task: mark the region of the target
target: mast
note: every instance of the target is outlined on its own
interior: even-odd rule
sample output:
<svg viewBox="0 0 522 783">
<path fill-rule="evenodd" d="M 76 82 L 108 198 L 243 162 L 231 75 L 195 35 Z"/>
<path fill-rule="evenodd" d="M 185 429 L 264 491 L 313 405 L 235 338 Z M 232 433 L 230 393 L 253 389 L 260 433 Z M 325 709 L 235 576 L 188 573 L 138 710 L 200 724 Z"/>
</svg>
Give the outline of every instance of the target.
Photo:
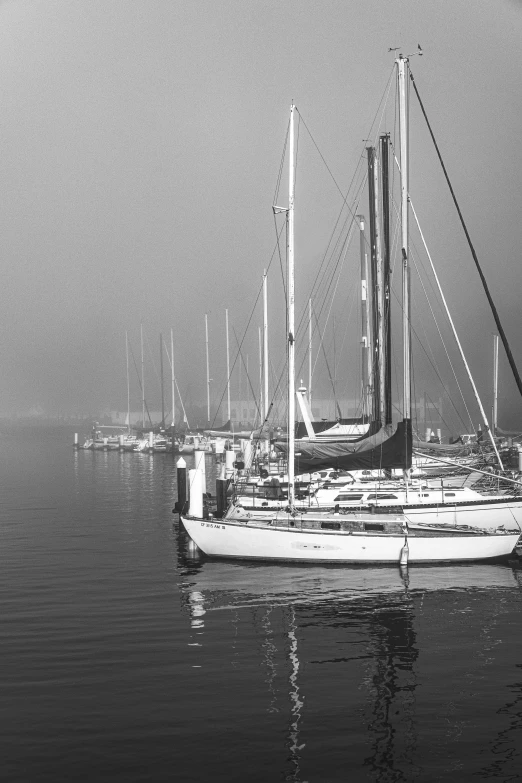
<svg viewBox="0 0 522 783">
<path fill-rule="evenodd" d="M 368 147 L 367 151 L 368 155 L 368 170 L 370 227 L 372 286 L 373 362 L 373 417 L 381 426 L 384 421 L 384 373 L 383 350 L 384 346 L 383 333 L 383 296 L 382 261 L 379 221 L 379 168 L 377 155 L 374 147 Z"/>
<path fill-rule="evenodd" d="M 290 509 L 293 510 L 295 502 L 295 472 L 294 468 L 295 450 L 295 334 L 294 314 L 295 302 L 294 273 L 294 179 L 294 115 L 295 107 L 292 101 L 290 113 L 289 144 L 289 195 L 287 218 L 288 247 L 287 258 L 287 292 L 288 302 L 287 306 L 288 330 L 288 500 Z"/>
<path fill-rule="evenodd" d="M 262 420 L 261 424 L 264 420 L 264 413 L 265 407 L 263 389 L 263 359 L 262 336 L 262 331 L 261 327 L 258 327 L 258 340 L 259 362 L 259 384 L 260 406 L 260 415 Z"/>
<path fill-rule="evenodd" d="M 129 364 L 129 360 L 128 337 L 128 333 L 126 330 L 125 334 L 126 350 L 126 363 L 127 385 L 127 424 L 128 432 L 130 435 L 130 387 Z"/>
<path fill-rule="evenodd" d="M 492 433 L 494 437 L 496 435 L 497 425 L 498 403 L 498 371 L 499 349 L 499 336 L 495 333 L 493 336 L 494 359 L 493 363 L 494 367 L 493 378 L 493 399 L 492 422 Z"/>
<path fill-rule="evenodd" d="M 174 362 L 174 347 L 173 334 L 173 330 L 171 327 L 171 386 L 172 408 L 172 427 L 175 428 L 175 385 Z"/>
<path fill-rule="evenodd" d="M 161 389 L 161 397 L 162 413 L 161 426 L 164 426 L 165 420 L 165 415 L 164 392 L 164 383 L 163 360 L 163 344 L 162 333 L 160 333 L 160 367 Z"/>
<path fill-rule="evenodd" d="M 205 333 L 206 355 L 206 366 L 207 388 L 207 418 L 209 424 L 210 422 L 210 388 L 209 365 L 209 359 L 208 336 L 208 317 L 205 313 Z"/>
<path fill-rule="evenodd" d="M 242 419 L 242 406 L 243 408 L 242 401 L 242 356 L 240 350 L 238 353 L 238 379 L 239 395 L 240 417 L 240 422 Z"/>
<path fill-rule="evenodd" d="M 410 297 L 410 276 L 408 254 L 408 201 L 409 183 L 408 160 L 408 121 L 406 99 L 406 71 L 408 67 L 408 60 L 400 55 L 397 61 L 398 71 L 400 150 L 401 192 L 401 228 L 403 309 L 403 364 L 404 368 L 403 389 L 403 419 L 411 419 L 411 352 Z"/>
<path fill-rule="evenodd" d="M 268 395 L 268 317 L 267 294 L 267 273 L 264 269 L 263 280 L 263 369 L 264 391 L 263 397 L 264 403 L 263 420 L 267 420 L 269 404 Z"/>
<path fill-rule="evenodd" d="M 227 419 L 230 423 L 231 419 L 231 409 L 230 386 L 230 363 L 229 340 L 229 332 L 228 313 L 228 309 L 225 309 L 225 316 L 226 338 L 226 347 L 227 369 Z"/>
<path fill-rule="evenodd" d="M 313 345 L 312 340 L 312 301 L 309 297 L 308 308 L 309 333 L 308 360 L 309 358 L 308 377 L 308 402 L 311 411 L 312 399 L 312 349 Z"/>
<path fill-rule="evenodd" d="M 144 430 L 145 424 L 145 397 L 144 374 L 144 354 L 143 331 L 143 325 L 141 321 L 140 325 L 141 347 L 141 368 L 142 404 L 142 427 Z"/>
<path fill-rule="evenodd" d="M 384 425 L 392 425 L 391 373 L 391 345 L 390 272 L 391 262 L 390 229 L 389 177 L 389 145 L 390 139 L 389 134 L 381 134 L 380 139 L 380 145 L 382 192 L 383 254 L 383 388 Z"/>
<path fill-rule="evenodd" d="M 372 360 L 370 348 L 370 314 L 368 304 L 368 262 L 365 243 L 365 219 L 363 215 L 357 215 L 360 231 L 360 258 L 361 280 L 361 364 L 363 415 L 369 417 L 371 413 L 371 390 L 370 381 L 372 373 Z"/>
</svg>

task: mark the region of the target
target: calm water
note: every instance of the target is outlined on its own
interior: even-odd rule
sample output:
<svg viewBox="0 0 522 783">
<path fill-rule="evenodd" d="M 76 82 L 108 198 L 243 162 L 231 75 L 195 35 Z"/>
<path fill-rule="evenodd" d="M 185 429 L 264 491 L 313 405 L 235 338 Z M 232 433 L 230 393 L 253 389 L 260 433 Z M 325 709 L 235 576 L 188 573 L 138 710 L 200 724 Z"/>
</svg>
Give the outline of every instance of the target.
<svg viewBox="0 0 522 783">
<path fill-rule="evenodd" d="M 410 568 L 408 585 L 396 569 L 270 566 L 204 561 L 191 552 L 172 510 L 176 495 L 174 458 L 168 455 L 73 452 L 71 430 L 0 432 L 2 489 L 0 714 L 2 741 L 1 781 L 220 781 L 329 783 L 335 781 L 519 781 L 522 767 L 522 571 L 506 566 Z"/>
</svg>

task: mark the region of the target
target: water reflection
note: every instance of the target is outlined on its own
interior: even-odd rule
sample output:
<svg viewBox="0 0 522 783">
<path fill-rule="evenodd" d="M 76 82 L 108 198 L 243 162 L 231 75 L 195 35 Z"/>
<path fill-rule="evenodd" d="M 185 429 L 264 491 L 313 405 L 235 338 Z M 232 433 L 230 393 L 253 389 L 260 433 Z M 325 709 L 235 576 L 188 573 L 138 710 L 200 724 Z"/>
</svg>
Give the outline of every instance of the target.
<svg viewBox="0 0 522 783">
<path fill-rule="evenodd" d="M 332 765 L 345 753 L 347 770 L 352 768 L 354 754 L 369 780 L 391 782 L 425 778 L 428 768 L 438 770 L 433 779 L 449 779 L 458 771 L 462 780 L 466 764 L 476 764 L 477 753 L 463 760 L 459 757 L 460 742 L 465 749 L 473 723 L 470 706 L 484 677 L 484 667 L 495 663 L 502 639 L 502 617 L 497 621 L 498 606 L 513 593 L 520 606 L 521 571 L 502 565 L 476 565 L 419 567 L 407 569 L 281 565 L 199 560 L 186 549 L 180 554 L 181 592 L 191 625 L 201 619 L 202 608 L 222 626 L 230 612 L 234 635 L 256 633 L 256 650 L 269 698 L 266 710 L 275 722 L 285 718 L 287 755 L 280 768 L 283 779 L 295 781 L 321 779 L 314 765 L 320 741 L 333 746 Z M 522 685 L 519 681 L 509 686 L 509 700 L 495 710 L 499 719 L 509 719 L 490 742 L 488 757 L 492 762 L 481 767 L 480 775 L 506 778 L 515 762 L 516 744 L 522 725 Z M 459 694 L 451 691 L 451 656 L 459 654 L 458 631 L 467 650 L 457 663 L 469 678 Z M 443 707 L 426 704 L 428 690 L 438 678 Z M 322 703 L 319 683 L 327 682 L 328 702 Z M 330 710 L 335 719 L 323 726 L 318 719 Z M 339 746 L 342 725 L 349 727 L 344 737 L 344 747 Z M 320 704 L 320 712 L 309 712 L 311 703 Z M 443 744 L 453 743 L 449 753 Z M 426 743 L 431 729 L 434 737 Z"/>
</svg>

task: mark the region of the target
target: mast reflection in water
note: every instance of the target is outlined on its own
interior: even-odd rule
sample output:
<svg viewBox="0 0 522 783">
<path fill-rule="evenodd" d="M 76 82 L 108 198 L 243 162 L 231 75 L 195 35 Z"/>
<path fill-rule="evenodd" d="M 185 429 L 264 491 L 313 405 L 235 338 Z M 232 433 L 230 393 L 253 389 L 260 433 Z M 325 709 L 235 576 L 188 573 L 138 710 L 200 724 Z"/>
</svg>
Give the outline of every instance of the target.
<svg viewBox="0 0 522 783">
<path fill-rule="evenodd" d="M 384 781 L 436 780 L 516 779 L 519 770 L 522 687 L 519 680 L 522 657 L 515 630 L 521 609 L 520 572 L 502 565 L 440 566 L 414 569 L 314 567 L 207 561 L 181 555 L 182 591 L 189 625 L 205 610 L 205 626 L 200 657 L 202 672 L 218 655 L 221 674 L 217 686 L 227 710 L 236 709 L 239 728 L 236 761 L 240 767 L 244 753 L 251 755 L 253 774 L 248 780 L 339 781 L 346 779 Z"/>
</svg>

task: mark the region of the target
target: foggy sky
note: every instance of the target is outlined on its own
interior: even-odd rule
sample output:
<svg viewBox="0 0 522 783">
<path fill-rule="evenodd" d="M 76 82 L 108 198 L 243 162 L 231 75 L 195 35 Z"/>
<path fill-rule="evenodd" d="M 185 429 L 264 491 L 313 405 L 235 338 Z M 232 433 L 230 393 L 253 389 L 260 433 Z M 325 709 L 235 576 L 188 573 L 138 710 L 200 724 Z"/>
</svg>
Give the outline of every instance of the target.
<svg viewBox="0 0 522 783">
<path fill-rule="evenodd" d="M 157 352 L 160 331 L 170 343 L 170 327 L 175 331 L 176 372 L 180 386 L 201 403 L 206 400 L 204 314 L 208 312 L 214 397 L 221 397 L 225 378 L 224 311 L 228 307 L 231 326 L 240 340 L 275 244 L 272 204 L 292 98 L 296 102 L 338 183 L 347 188 L 394 61 L 387 48 L 399 46 L 405 54 L 422 45 L 425 56 L 413 58 L 412 68 L 519 367 L 522 363 L 521 327 L 522 167 L 521 123 L 522 5 L 508 0 L 397 0 L 393 2 L 342 0 L 200 0 L 193 2 L 162 0 L 15 0 L 0 4 L 0 254 L 3 272 L 0 290 L 1 348 L 0 415 L 40 406 L 50 412 L 126 408 L 125 331 L 138 360 L 140 320 L 153 352 Z M 472 366 L 489 405 L 493 322 L 441 174 L 417 108 L 412 108 L 412 169 L 410 189 Z M 339 192 L 316 163 L 304 166 L 297 185 L 307 191 L 296 217 L 297 307 L 304 307 L 313 273 L 341 204 Z M 522 406 L 501 351 L 501 394 L 512 418 L 500 412 L 500 426 L 512 426 Z M 282 308 L 281 276 L 275 261 L 269 287 L 272 310 Z M 258 360 L 255 330 L 245 342 L 252 363 Z M 269 337 L 274 347 L 283 336 L 276 321 Z M 151 388 L 156 382 L 151 357 L 146 358 Z M 134 381 L 133 408 L 140 409 L 140 393 Z M 157 409 L 159 396 L 151 391 L 150 407 Z"/>
</svg>

